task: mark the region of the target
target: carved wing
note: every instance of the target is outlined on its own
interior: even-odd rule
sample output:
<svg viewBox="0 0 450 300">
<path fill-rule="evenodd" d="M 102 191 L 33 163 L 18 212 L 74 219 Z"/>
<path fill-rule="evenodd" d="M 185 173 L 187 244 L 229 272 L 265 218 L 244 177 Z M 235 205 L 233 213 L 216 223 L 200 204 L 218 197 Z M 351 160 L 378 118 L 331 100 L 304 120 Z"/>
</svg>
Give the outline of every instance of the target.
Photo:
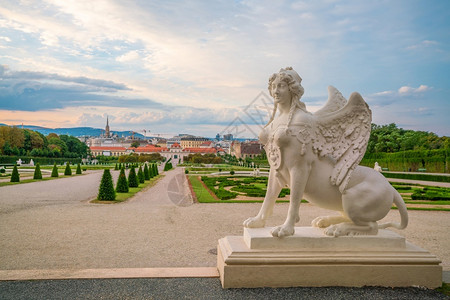
<svg viewBox="0 0 450 300">
<path fill-rule="evenodd" d="M 321 115 L 325 115 L 338 110 L 345 106 L 345 104 L 348 102 L 336 88 L 332 86 L 328 86 L 328 99 L 326 104 L 319 110 L 313 114 L 317 116 Z"/>
<path fill-rule="evenodd" d="M 364 155 L 370 135 L 371 127 L 371 112 L 367 104 L 359 93 L 352 93 L 347 103 L 338 109 L 333 111 L 337 106 L 332 103 L 329 106 L 330 98 L 324 108 L 314 114 L 315 124 L 313 144 L 313 150 L 321 156 L 328 156 L 332 158 L 335 163 L 330 179 L 333 185 L 338 185 L 341 192 L 344 193 L 352 172 L 359 163 Z M 335 88 L 336 92 L 334 97 L 337 98 L 343 97 L 339 101 L 345 99 Z M 335 104 L 337 100 L 333 100 Z"/>
</svg>

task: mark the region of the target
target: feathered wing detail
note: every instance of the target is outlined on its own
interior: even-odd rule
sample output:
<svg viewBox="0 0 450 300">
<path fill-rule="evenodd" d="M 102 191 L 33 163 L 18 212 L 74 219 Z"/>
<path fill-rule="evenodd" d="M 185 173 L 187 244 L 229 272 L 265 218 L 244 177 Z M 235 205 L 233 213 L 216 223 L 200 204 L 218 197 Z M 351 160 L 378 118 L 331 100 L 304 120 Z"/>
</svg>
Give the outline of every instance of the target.
<svg viewBox="0 0 450 300">
<path fill-rule="evenodd" d="M 317 116 L 321 115 L 325 115 L 338 110 L 345 106 L 347 102 L 347 101 L 343 96 L 336 88 L 332 86 L 328 86 L 328 99 L 325 105 L 319 110 L 313 114 Z"/>
<path fill-rule="evenodd" d="M 344 106 L 337 110 L 326 113 L 322 109 L 320 114 L 314 113 L 315 125 L 313 143 L 313 150 L 321 156 L 328 156 L 332 158 L 335 163 L 330 179 L 333 185 L 338 185 L 341 192 L 344 193 L 350 178 L 352 172 L 359 163 L 363 157 L 369 140 L 371 128 L 371 112 L 367 104 L 359 93 L 353 93 L 350 97 L 348 102 Z"/>
</svg>

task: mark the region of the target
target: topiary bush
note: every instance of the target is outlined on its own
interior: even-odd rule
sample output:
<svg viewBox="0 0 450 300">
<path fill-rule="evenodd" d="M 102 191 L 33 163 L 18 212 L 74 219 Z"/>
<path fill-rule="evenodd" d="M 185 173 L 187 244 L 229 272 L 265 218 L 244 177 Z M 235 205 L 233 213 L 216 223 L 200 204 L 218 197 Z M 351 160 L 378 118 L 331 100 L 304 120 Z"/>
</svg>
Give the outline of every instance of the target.
<svg viewBox="0 0 450 300">
<path fill-rule="evenodd" d="M 131 167 L 128 177 L 128 186 L 131 187 L 138 187 L 139 185 L 138 179 L 136 174 L 135 169 L 134 167 Z"/>
<path fill-rule="evenodd" d="M 15 164 L 12 172 L 10 182 L 20 182 L 20 177 L 17 167 L 17 165 Z"/>
<path fill-rule="evenodd" d="M 58 169 L 57 166 L 56 162 L 55 162 L 52 170 L 51 177 L 59 177 Z"/>
<path fill-rule="evenodd" d="M 154 177 L 155 176 L 159 175 L 159 173 L 158 169 L 157 164 L 153 164 L 154 173 Z"/>
<path fill-rule="evenodd" d="M 116 192 L 121 193 L 127 193 L 129 192 L 129 188 L 127 179 L 125 174 L 125 170 L 123 167 L 120 171 L 120 172 L 116 187 Z"/>
<path fill-rule="evenodd" d="M 150 180 L 151 176 L 150 178 L 150 173 L 147 163 L 145 163 L 144 166 L 144 171 L 143 169 L 144 175 L 144 179 L 146 180 Z"/>
<path fill-rule="evenodd" d="M 116 162 L 114 170 L 119 170 L 118 164 Z"/>
<path fill-rule="evenodd" d="M 65 170 L 64 175 L 69 176 L 73 175 L 72 174 L 72 173 L 69 162 L 68 163 L 67 161 Z"/>
<path fill-rule="evenodd" d="M 142 166 L 139 166 L 138 174 L 136 175 L 138 175 L 139 183 L 144 183 L 145 181 L 144 173 L 142 169 Z"/>
<path fill-rule="evenodd" d="M 115 192 L 114 188 L 111 174 L 109 169 L 105 169 L 102 177 L 99 189 L 99 191 L 97 199 L 100 200 L 107 200 L 111 201 L 115 200 L 116 195 Z"/>
<path fill-rule="evenodd" d="M 80 163 L 78 163 L 76 171 L 76 174 L 82 174 L 81 166 Z"/>
<path fill-rule="evenodd" d="M 231 170 L 230 173 L 230 175 L 234 175 L 235 174 L 234 170 Z"/>
<path fill-rule="evenodd" d="M 40 168 L 40 164 L 38 162 L 35 167 L 35 169 L 33 179 L 42 179 L 42 173 Z"/>
</svg>

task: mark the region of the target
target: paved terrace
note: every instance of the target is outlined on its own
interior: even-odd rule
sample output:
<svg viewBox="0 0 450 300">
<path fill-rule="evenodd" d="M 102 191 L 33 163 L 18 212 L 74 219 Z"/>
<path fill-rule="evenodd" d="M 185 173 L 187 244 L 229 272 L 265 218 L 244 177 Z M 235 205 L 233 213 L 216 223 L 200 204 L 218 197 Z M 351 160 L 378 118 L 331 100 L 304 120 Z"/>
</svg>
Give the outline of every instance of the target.
<svg viewBox="0 0 450 300">
<path fill-rule="evenodd" d="M 102 172 L 94 172 L 82 176 L 10 186 L 0 187 L 0 280 L 21 279 L 155 277 L 155 268 L 163 268 L 168 272 L 181 272 L 183 278 L 196 273 L 194 268 L 207 277 L 215 276 L 216 257 L 215 250 L 218 239 L 227 235 L 243 235 L 242 221 L 257 213 L 261 204 L 192 204 L 185 194 L 183 170 L 179 168 L 168 172 L 154 187 L 138 194 L 132 199 L 124 203 L 106 205 L 89 203 L 96 196 Z M 78 286 L 88 289 L 103 286 L 108 292 L 120 294 L 100 294 L 108 298 L 120 298 L 112 295 L 133 295 L 133 291 L 126 287 L 128 283 L 137 286 L 136 299 L 152 286 L 156 291 L 161 283 L 168 288 L 159 299 L 170 299 L 178 292 L 200 299 L 207 299 L 208 291 L 221 291 L 218 278 L 204 278 L 148 279 L 117 279 L 117 286 L 109 279 L 94 280 L 40 281 L 0 281 L 0 291 L 10 291 L 3 296 L 27 298 L 27 288 L 37 291 L 66 291 L 76 298 L 95 298 L 100 295 L 79 294 Z M 441 259 L 444 270 L 450 271 L 450 243 L 448 232 L 450 225 L 449 213 L 436 211 L 409 211 L 410 223 L 407 229 L 399 232 L 409 241 L 430 251 Z M 309 226 L 312 219 L 319 215 L 330 214 L 329 211 L 307 204 L 302 204 L 300 226 Z M 289 294 L 291 290 L 299 291 L 301 289 L 257 289 L 252 292 L 227 292 L 226 296 L 252 295 L 259 298 L 263 295 L 276 297 L 278 291 Z M 284 203 L 276 205 L 273 216 L 267 226 L 281 225 L 289 207 Z M 302 289 L 307 300 L 307 295 L 326 296 L 325 289 Z M 363 297 L 362 293 L 365 289 L 338 289 L 334 291 L 357 291 L 340 297 Z M 398 211 L 393 209 L 385 219 L 399 221 Z M 117 179 L 118 171 L 113 171 L 113 179 Z M 393 298 L 402 299 L 401 291 Z M 265 290 L 261 296 L 257 290 Z"/>
</svg>

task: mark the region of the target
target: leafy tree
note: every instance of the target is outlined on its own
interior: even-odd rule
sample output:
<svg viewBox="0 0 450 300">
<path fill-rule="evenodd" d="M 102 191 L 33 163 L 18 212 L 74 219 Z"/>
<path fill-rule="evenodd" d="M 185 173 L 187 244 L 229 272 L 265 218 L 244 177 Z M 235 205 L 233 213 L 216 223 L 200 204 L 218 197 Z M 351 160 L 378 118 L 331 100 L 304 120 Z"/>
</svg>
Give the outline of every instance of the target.
<svg viewBox="0 0 450 300">
<path fill-rule="evenodd" d="M 42 175 L 40 167 L 40 165 L 38 162 L 35 167 L 35 169 L 33 179 L 42 179 Z"/>
<path fill-rule="evenodd" d="M 116 192 L 119 193 L 128 193 L 129 189 L 128 183 L 127 180 L 125 173 L 125 169 L 123 168 L 121 168 L 117 183 L 116 188 Z"/>
<path fill-rule="evenodd" d="M 4 155 L 11 155 L 12 153 L 12 149 L 10 144 L 9 141 L 5 141 L 4 146 L 3 144 L 3 148 L 2 150 Z"/>
<path fill-rule="evenodd" d="M 150 180 L 151 176 L 150 178 L 150 172 L 148 166 L 148 165 L 146 162 L 144 165 L 144 171 L 143 169 L 144 175 L 144 179 L 146 180 Z"/>
<path fill-rule="evenodd" d="M 142 166 L 139 166 L 138 175 L 139 183 L 143 183 L 145 182 L 145 178 L 144 173 L 142 169 Z"/>
<path fill-rule="evenodd" d="M 71 176 L 72 174 L 72 173 L 69 162 L 68 163 L 67 161 L 65 170 L 64 175 Z"/>
<path fill-rule="evenodd" d="M 51 177 L 59 177 L 58 170 L 56 162 L 55 162 L 52 170 Z"/>
<path fill-rule="evenodd" d="M 105 169 L 102 177 L 100 185 L 97 199 L 100 200 L 107 200 L 111 201 L 115 200 L 116 196 L 114 188 L 111 174 L 109 169 Z"/>
<path fill-rule="evenodd" d="M 76 174 L 82 174 L 81 166 L 79 162 L 77 165 Z"/>
<path fill-rule="evenodd" d="M 20 182 L 20 176 L 17 168 L 17 164 L 15 164 L 13 169 L 11 177 L 10 182 Z"/>
<path fill-rule="evenodd" d="M 130 146 L 134 148 L 136 148 L 140 146 L 140 145 L 139 141 L 133 141 Z"/>
<path fill-rule="evenodd" d="M 128 186 L 131 187 L 138 187 L 139 185 L 138 179 L 136 174 L 135 169 L 134 167 L 131 167 L 128 177 Z"/>
</svg>

